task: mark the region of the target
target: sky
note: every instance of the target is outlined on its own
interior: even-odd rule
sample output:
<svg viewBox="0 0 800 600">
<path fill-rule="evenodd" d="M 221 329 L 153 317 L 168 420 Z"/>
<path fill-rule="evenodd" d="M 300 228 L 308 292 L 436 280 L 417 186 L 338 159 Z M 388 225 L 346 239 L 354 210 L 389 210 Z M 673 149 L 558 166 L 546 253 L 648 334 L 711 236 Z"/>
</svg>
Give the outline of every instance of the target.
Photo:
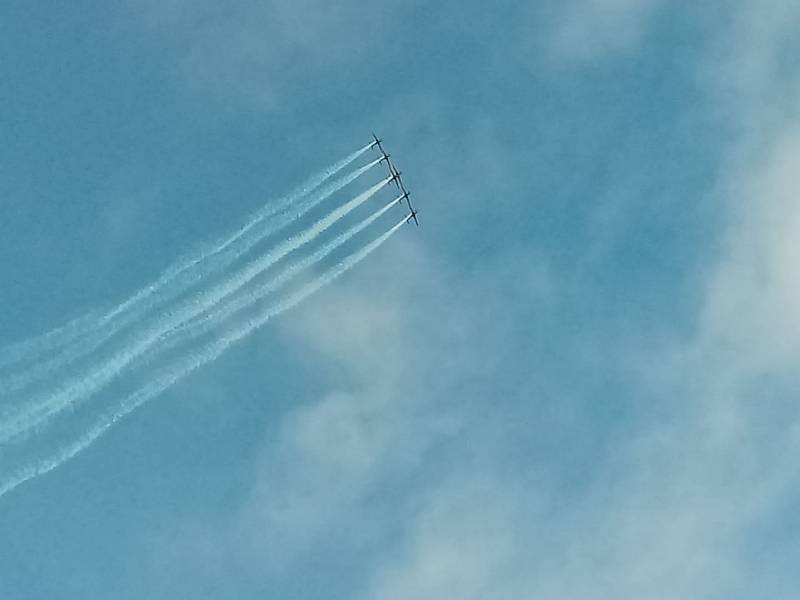
<svg viewBox="0 0 800 600">
<path fill-rule="evenodd" d="M 412 194 L 422 225 L 403 227 L 364 261 L 131 413 L 74 458 L 0 496 L 0 596 L 5 600 L 127 598 L 537 599 L 611 600 L 796 598 L 799 554 L 800 351 L 800 59 L 800 6 L 789 0 L 715 0 L 698 4 L 655 0 L 538 0 L 534 2 L 386 2 L 125 0 L 5 1 L 0 10 L 0 347 L 26 340 L 88 313 L 87 323 L 143 288 L 181 258 L 228 233 L 379 133 Z M 101 390 L 84 409 L 67 411 L 56 428 L 37 430 L 23 450 L 36 455 L 79 433 L 94 413 L 156 377 L 167 356 L 154 355 L 132 376 Z M 342 202 L 382 177 L 377 167 L 341 196 Z M 23 400 L 7 392 L 0 400 L 2 420 Z M 17 447 L 0 443 L 0 471 L 8 469 Z M 375 237 L 403 215 L 399 211 L 363 239 Z M 208 335 L 219 340 L 235 325 L 225 322 Z"/>
</svg>

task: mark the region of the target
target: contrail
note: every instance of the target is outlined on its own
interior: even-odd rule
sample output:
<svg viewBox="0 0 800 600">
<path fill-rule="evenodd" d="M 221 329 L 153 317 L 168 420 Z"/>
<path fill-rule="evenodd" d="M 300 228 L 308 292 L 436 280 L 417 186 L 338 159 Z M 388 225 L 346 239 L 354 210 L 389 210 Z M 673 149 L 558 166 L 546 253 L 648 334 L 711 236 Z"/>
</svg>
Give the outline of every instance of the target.
<svg viewBox="0 0 800 600">
<path fill-rule="evenodd" d="M 223 306 L 216 305 L 209 311 L 185 322 L 170 333 L 167 343 L 153 349 L 152 353 L 148 353 L 147 360 L 151 360 L 150 356 L 158 356 L 159 352 L 168 351 L 213 329 L 232 315 L 254 304 L 282 287 L 301 272 L 324 259 L 376 221 L 401 201 L 404 196 L 399 196 L 338 236 L 313 253 L 288 267 L 279 274 L 255 289 L 233 297 Z"/>
<path fill-rule="evenodd" d="M 180 359 L 159 374 L 146 385 L 124 398 L 117 408 L 101 415 L 87 431 L 72 443 L 62 448 L 52 456 L 20 469 L 0 482 L 0 497 L 26 481 L 51 471 L 89 446 L 119 421 L 137 408 L 160 394 L 200 367 L 217 358 L 231 346 L 265 324 L 273 317 L 292 308 L 323 287 L 336 279 L 363 260 L 406 223 L 406 216 L 400 222 L 364 247 L 350 255 L 317 279 L 305 285 L 293 295 L 268 307 L 262 312 L 221 337 L 208 344 L 198 352 Z"/>
<path fill-rule="evenodd" d="M 204 290 L 183 302 L 176 310 L 163 313 L 160 318 L 130 345 L 124 348 L 111 358 L 85 375 L 72 378 L 52 391 L 28 402 L 14 415 L 4 417 L 0 434 L 0 442 L 24 436 L 57 412 L 93 394 L 113 380 L 127 365 L 151 347 L 163 335 L 180 324 L 210 308 L 248 283 L 260 273 L 272 266 L 286 255 L 312 240 L 374 195 L 384 186 L 390 182 L 391 178 L 385 178 L 361 194 L 318 221 L 304 231 L 286 240 L 278 246 L 249 263 L 237 273 L 210 290 Z"/>
<path fill-rule="evenodd" d="M 170 282 L 166 272 L 157 282 L 162 288 L 160 295 L 154 284 L 141 291 L 131 300 L 127 301 L 102 318 L 92 331 L 84 333 L 84 338 L 52 359 L 41 362 L 20 373 L 0 380 L 0 389 L 5 397 L 22 390 L 38 380 L 45 379 L 61 368 L 94 351 L 124 329 L 137 322 L 156 307 L 182 295 L 205 278 L 216 272 L 221 272 L 247 253 L 267 237 L 280 231 L 307 213 L 334 194 L 348 185 L 379 163 L 378 159 L 334 181 L 298 205 L 294 210 L 284 207 L 284 214 L 279 214 L 270 227 L 263 230 L 239 234 L 240 244 L 229 243 L 215 254 L 205 253 L 205 265 L 199 259 L 191 264 L 184 262 L 183 270 L 173 270 L 171 277 L 178 280 L 166 287 Z M 127 314 L 120 314 L 125 309 L 135 306 L 136 300 L 141 306 L 128 310 Z M 115 322 L 112 318 L 119 315 Z"/>
<path fill-rule="evenodd" d="M 113 320 L 116 316 L 141 302 L 186 270 L 205 260 L 208 256 L 221 252 L 254 227 L 268 218 L 284 211 L 299 199 L 304 197 L 351 164 L 372 147 L 370 143 L 330 166 L 306 181 L 292 192 L 275 202 L 267 205 L 251 216 L 243 227 L 194 254 L 182 258 L 162 273 L 156 281 L 150 284 L 97 320 L 97 316 L 91 312 L 86 315 L 73 320 L 62 326 L 28 340 L 0 349 L 0 368 L 36 359 L 45 353 L 55 351 L 71 343 L 86 333 L 86 326 L 94 322 L 97 328 Z"/>
<path fill-rule="evenodd" d="M 298 200 L 306 196 L 327 180 L 338 173 L 366 152 L 372 145 L 368 144 L 308 180 L 285 197 L 272 204 L 268 204 L 252 216 L 245 225 L 236 232 L 216 242 L 196 256 L 179 260 L 178 264 L 165 271 L 157 281 L 145 288 L 128 300 L 122 303 L 107 314 L 106 319 L 111 319 L 145 297 L 161 287 L 182 272 L 201 262 L 211 255 L 221 252 L 233 244 L 254 227 L 268 218 L 284 211 Z M 357 175 L 348 181 L 342 187 L 364 172 L 360 169 Z"/>
<path fill-rule="evenodd" d="M 43 351 L 57 349 L 73 340 L 75 336 L 75 331 L 79 331 L 92 324 L 98 317 L 97 311 L 90 311 L 86 314 L 75 318 L 56 328 L 27 339 L 0 347 L 0 370 L 17 364 L 34 360 L 40 356 Z"/>
</svg>

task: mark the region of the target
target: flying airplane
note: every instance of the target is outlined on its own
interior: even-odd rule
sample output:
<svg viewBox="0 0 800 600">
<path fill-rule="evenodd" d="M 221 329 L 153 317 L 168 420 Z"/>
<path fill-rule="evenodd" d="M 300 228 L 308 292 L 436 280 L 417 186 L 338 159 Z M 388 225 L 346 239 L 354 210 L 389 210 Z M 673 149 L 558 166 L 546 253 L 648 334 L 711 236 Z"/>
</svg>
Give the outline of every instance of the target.
<svg viewBox="0 0 800 600">
<path fill-rule="evenodd" d="M 418 210 L 414 209 L 410 202 L 410 193 L 403 188 L 403 193 L 396 199 L 397 203 L 401 203 L 404 199 L 410 212 L 407 218 L 406 222 L 410 222 L 412 217 L 418 227 L 419 223 L 416 214 L 417 216 Z"/>
<path fill-rule="evenodd" d="M 402 189 L 405 193 L 405 189 L 402 184 L 402 180 L 400 178 L 402 172 L 397 170 L 390 162 L 389 167 L 391 175 L 388 182 L 394 182 L 397 188 Z"/>
<path fill-rule="evenodd" d="M 382 154 L 386 155 L 386 154 L 381 144 L 383 140 L 378 138 L 376 134 L 373 131 L 373 138 L 374 140 L 370 147 L 378 147 Z"/>
<path fill-rule="evenodd" d="M 390 156 L 383 148 L 381 143 L 383 140 L 378 138 L 373 132 L 374 141 L 370 147 L 377 147 L 381 153 L 382 157 L 379 161 L 379 163 L 385 161 L 390 167 L 391 172 L 391 167 Z"/>
<path fill-rule="evenodd" d="M 416 225 L 419 226 L 419 223 L 417 217 L 418 210 L 414 209 L 410 202 L 409 198 L 410 194 L 407 190 L 403 189 L 403 193 L 401 196 L 402 199 L 405 199 L 407 206 L 411 212 L 410 217 L 414 219 Z"/>
</svg>

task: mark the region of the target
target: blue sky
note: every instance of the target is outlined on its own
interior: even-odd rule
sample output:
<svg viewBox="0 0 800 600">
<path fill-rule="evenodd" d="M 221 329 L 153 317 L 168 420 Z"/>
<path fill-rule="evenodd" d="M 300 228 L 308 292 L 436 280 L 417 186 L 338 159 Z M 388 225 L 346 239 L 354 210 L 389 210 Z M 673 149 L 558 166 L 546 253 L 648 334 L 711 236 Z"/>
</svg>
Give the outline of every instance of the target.
<svg viewBox="0 0 800 600">
<path fill-rule="evenodd" d="M 0 10 L 0 307 L 0 346 L 13 343 L 125 300 L 191 249 L 224 234 L 319 170 L 369 141 L 372 130 L 383 136 L 419 207 L 422 228 L 404 228 L 362 264 L 127 417 L 78 457 L 0 497 L 0 596 L 5 599 L 116 598 L 531 598 L 535 599 L 796 598 L 799 548 L 797 364 L 800 360 L 800 207 L 800 119 L 799 8 L 787 0 L 721 0 L 693 7 L 657 0 L 548 0 L 492 6 L 471 2 L 277 2 L 154 0 L 8 2 Z M 158 363 L 100 393 L 87 410 L 68 415 L 55 434 L 78 433 L 88 415 L 154 375 Z M 58 443 L 46 430 L 24 447 L 35 453 Z M 0 446 L 0 469 L 14 450 Z M 21 400 L 1 397 L 4 411 Z"/>
</svg>

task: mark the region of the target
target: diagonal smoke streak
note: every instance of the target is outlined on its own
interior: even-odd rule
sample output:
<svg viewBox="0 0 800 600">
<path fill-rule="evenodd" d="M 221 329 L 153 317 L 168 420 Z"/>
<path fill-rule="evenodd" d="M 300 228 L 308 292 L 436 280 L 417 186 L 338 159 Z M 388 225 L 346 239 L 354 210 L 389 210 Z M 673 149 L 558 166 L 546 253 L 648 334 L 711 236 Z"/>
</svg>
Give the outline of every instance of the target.
<svg viewBox="0 0 800 600">
<path fill-rule="evenodd" d="M 86 399 L 112 381 L 129 364 L 153 346 L 164 334 L 206 310 L 241 288 L 262 272 L 296 249 L 309 242 L 370 198 L 392 179 L 386 178 L 300 233 L 286 240 L 281 244 L 249 263 L 236 274 L 209 290 L 205 290 L 181 303 L 178 309 L 164 313 L 134 341 L 88 373 L 68 380 L 55 389 L 31 399 L 13 414 L 5 415 L 0 430 L 0 443 L 15 439 L 23 438 L 56 413 Z"/>
<path fill-rule="evenodd" d="M 288 195 L 274 203 L 265 206 L 249 219 L 247 223 L 236 232 L 216 242 L 195 257 L 179 260 L 177 265 L 169 269 L 156 281 L 128 300 L 120 304 L 107 315 L 107 319 L 112 319 L 118 314 L 126 310 L 147 295 L 158 289 L 184 271 L 203 261 L 210 256 L 221 252 L 230 246 L 263 221 L 288 209 L 298 200 L 305 197 L 316 189 L 326 181 L 344 169 L 371 148 L 370 143 L 310 179 Z M 325 197 L 334 192 L 328 192 Z M 354 179 L 347 179 L 348 183 Z M 334 191 L 341 189 L 337 187 Z M 263 239 L 263 235 L 258 238 Z"/>
<path fill-rule="evenodd" d="M 138 292 L 132 297 L 111 310 L 97 321 L 97 316 L 92 312 L 72 320 L 62 326 L 29 339 L 15 343 L 0 349 L 0 369 L 26 362 L 32 361 L 44 354 L 59 350 L 85 334 L 86 326 L 93 321 L 98 325 L 103 325 L 150 296 L 181 273 L 206 259 L 210 255 L 217 253 L 228 247 L 248 231 L 266 219 L 287 209 L 297 200 L 306 196 L 332 177 L 351 164 L 372 147 L 371 142 L 312 177 L 287 195 L 275 202 L 267 205 L 251 216 L 242 228 L 190 256 L 183 257 L 161 274 L 158 279 Z"/>
<path fill-rule="evenodd" d="M 160 394 L 202 366 L 216 359 L 231 346 L 265 324 L 273 317 L 292 308 L 317 291 L 332 282 L 364 259 L 393 235 L 407 221 L 405 216 L 400 222 L 364 247 L 348 256 L 321 276 L 305 285 L 292 295 L 271 305 L 257 315 L 223 336 L 208 344 L 196 353 L 181 358 L 172 365 L 159 373 L 147 384 L 121 401 L 117 407 L 102 414 L 91 427 L 73 442 L 56 451 L 53 455 L 21 468 L 0 482 L 0 497 L 26 481 L 49 472 L 84 450 L 119 421 L 137 408 Z"/>
<path fill-rule="evenodd" d="M 278 232 L 304 215 L 334 194 L 354 181 L 381 161 L 378 159 L 331 183 L 301 203 L 293 211 L 283 207 L 283 214 L 277 216 L 268 228 L 255 232 L 250 225 L 238 237 L 240 243 L 234 245 L 229 237 L 223 249 L 215 254 L 205 253 L 205 265 L 198 260 L 180 270 L 173 270 L 172 278 L 177 280 L 171 286 L 164 288 L 170 281 L 165 272 L 157 283 L 163 289 L 159 291 L 152 285 L 118 307 L 100 320 L 90 332 L 83 331 L 83 338 L 52 359 L 41 362 L 20 373 L 0 380 L 0 391 L 6 397 L 26 388 L 36 381 L 48 378 L 61 368 L 93 352 L 123 330 L 139 321 L 150 311 L 182 295 L 204 279 L 227 268 L 270 235 Z M 128 314 L 123 314 L 121 307 L 126 307 Z"/>
<path fill-rule="evenodd" d="M 170 333 L 163 343 L 153 348 L 146 357 L 149 362 L 161 352 L 171 350 L 184 343 L 205 334 L 214 329 L 231 316 L 253 305 L 279 289 L 302 272 L 324 259 L 375 222 L 401 201 L 404 197 L 400 196 L 390 202 L 330 241 L 313 253 L 292 264 L 277 275 L 255 289 L 232 297 L 222 306 L 216 305 L 209 311 L 184 323 Z"/>
<path fill-rule="evenodd" d="M 21 341 L 12 343 L 0 348 L 0 370 L 12 367 L 17 368 L 18 364 L 35 360 L 44 352 L 58 349 L 74 340 L 76 331 L 83 330 L 94 323 L 99 317 L 96 310 L 90 310 L 85 314 L 72 319 L 63 325 Z"/>
</svg>

